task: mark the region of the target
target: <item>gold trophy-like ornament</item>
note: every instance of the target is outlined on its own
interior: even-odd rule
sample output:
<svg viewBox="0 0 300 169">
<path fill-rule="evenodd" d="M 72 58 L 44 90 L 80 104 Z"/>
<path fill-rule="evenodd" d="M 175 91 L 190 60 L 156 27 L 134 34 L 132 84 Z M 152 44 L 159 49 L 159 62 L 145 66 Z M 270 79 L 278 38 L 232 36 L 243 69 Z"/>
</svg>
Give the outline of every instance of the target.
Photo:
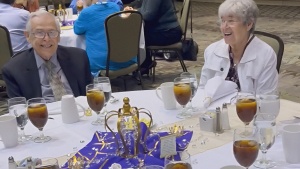
<svg viewBox="0 0 300 169">
<path fill-rule="evenodd" d="M 136 157 L 139 153 L 139 147 L 140 143 L 144 148 L 144 152 L 147 153 L 148 151 L 145 144 L 145 140 L 141 140 L 142 136 L 142 134 L 144 134 L 144 139 L 146 139 L 146 137 L 149 133 L 150 132 L 149 128 L 152 124 L 152 117 L 151 113 L 147 110 L 143 108 L 138 109 L 137 107 L 131 107 L 129 103 L 130 99 L 126 96 L 123 100 L 124 104 L 123 103 L 123 108 L 121 108 L 117 111 L 110 111 L 105 117 L 105 125 L 113 135 L 115 139 L 117 145 L 118 155 L 119 155 L 125 158 L 132 158 Z M 140 124 L 140 119 L 139 119 L 141 114 L 146 114 L 149 118 L 150 122 L 147 130 L 146 133 L 142 133 L 141 131 Z M 114 116 L 118 116 L 117 125 L 117 131 L 119 135 L 119 139 L 121 139 L 121 143 L 122 145 L 119 144 L 119 141 L 116 135 L 108 124 L 109 119 Z"/>
</svg>

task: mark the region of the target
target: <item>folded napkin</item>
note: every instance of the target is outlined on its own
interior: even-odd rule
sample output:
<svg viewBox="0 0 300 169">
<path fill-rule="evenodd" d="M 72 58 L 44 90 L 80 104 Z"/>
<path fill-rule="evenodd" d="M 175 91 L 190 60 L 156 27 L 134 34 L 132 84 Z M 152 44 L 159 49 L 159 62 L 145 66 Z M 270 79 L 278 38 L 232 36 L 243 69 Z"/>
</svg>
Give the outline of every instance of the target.
<svg viewBox="0 0 300 169">
<path fill-rule="evenodd" d="M 140 142 L 138 158 L 129 158 L 127 159 L 116 155 L 117 148 L 117 144 L 112 136 L 114 135 L 109 132 L 95 132 L 95 133 L 91 141 L 83 148 L 76 153 L 72 159 L 84 159 L 85 167 L 92 169 L 107 168 L 111 167 L 115 163 L 120 164 L 124 168 L 135 168 L 132 166 L 138 166 L 142 160 L 144 165 L 157 165 L 164 166 L 164 159 L 160 157 L 160 137 L 166 136 L 171 134 L 167 132 L 163 132 L 153 133 L 149 132 L 147 125 L 141 122 L 141 128 L 142 136 L 141 140 L 146 140 Z M 176 137 L 176 145 L 177 151 L 182 151 L 187 148 L 188 144 L 192 138 L 193 132 L 191 131 L 184 131 L 181 136 Z M 127 139 L 129 142 L 133 143 L 133 137 L 128 136 Z M 68 169 L 68 162 L 61 167 L 63 168 Z M 132 145 L 129 149 L 130 152 L 133 152 L 134 148 Z M 120 136 L 116 133 L 116 137 L 119 141 Z M 146 153 L 145 149 L 150 151 Z M 130 135 L 133 136 L 133 134 Z"/>
<path fill-rule="evenodd" d="M 237 92 L 237 84 L 231 81 L 225 80 L 221 77 L 220 76 L 216 76 L 211 79 L 208 80 L 204 88 L 205 94 L 205 98 L 203 102 L 204 107 L 206 108 L 214 101 L 220 98 L 235 92 Z"/>
</svg>

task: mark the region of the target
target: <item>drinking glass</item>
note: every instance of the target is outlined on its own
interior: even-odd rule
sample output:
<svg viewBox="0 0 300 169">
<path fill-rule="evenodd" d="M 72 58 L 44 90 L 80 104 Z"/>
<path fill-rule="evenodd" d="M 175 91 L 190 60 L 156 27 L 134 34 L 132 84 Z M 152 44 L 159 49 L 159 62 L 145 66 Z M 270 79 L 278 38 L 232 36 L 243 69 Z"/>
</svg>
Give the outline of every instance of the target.
<svg viewBox="0 0 300 169">
<path fill-rule="evenodd" d="M 237 96 L 236 107 L 237 114 L 240 119 L 245 125 L 245 127 L 252 121 L 257 111 L 257 106 L 255 94 L 251 93 L 239 92 Z"/>
<path fill-rule="evenodd" d="M 185 77 L 190 78 L 191 91 L 192 91 L 191 97 L 189 103 L 190 101 L 190 105 L 189 107 L 192 111 L 196 112 L 197 110 L 194 106 L 193 108 L 192 101 L 192 100 L 195 95 L 197 91 L 198 87 L 197 77 L 195 73 L 184 72 L 180 74 L 180 77 Z"/>
<path fill-rule="evenodd" d="M 40 136 L 35 138 L 34 137 L 34 142 L 38 143 L 42 143 L 47 142 L 51 140 L 51 137 L 47 136 L 44 136 L 43 131 L 43 129 L 47 122 L 48 118 L 48 113 L 45 99 L 43 98 L 32 98 L 27 101 L 27 105 L 28 105 L 27 109 L 28 113 L 28 116 L 32 124 L 36 127 L 37 127 L 40 132 Z"/>
<path fill-rule="evenodd" d="M 165 157 L 164 162 L 165 169 L 171 169 L 175 168 L 186 169 L 192 169 L 191 162 L 190 154 L 186 151 L 181 151 L 180 153 L 179 151 L 177 155 L 173 155 L 167 156 Z"/>
<path fill-rule="evenodd" d="M 174 94 L 176 99 L 179 104 L 183 107 L 182 112 L 177 115 L 178 118 L 182 118 L 191 117 L 191 115 L 186 109 L 186 105 L 190 100 L 192 94 L 190 82 L 190 78 L 182 77 L 178 77 L 174 79 Z"/>
<path fill-rule="evenodd" d="M 111 80 L 107 77 L 97 77 L 95 78 L 94 79 L 94 84 L 98 86 L 98 85 L 103 88 L 102 89 L 104 93 L 105 97 L 105 101 L 104 106 L 102 110 L 105 115 L 106 115 L 107 111 L 106 107 L 109 100 L 110 100 L 112 91 L 110 81 Z"/>
<path fill-rule="evenodd" d="M 33 137 L 30 135 L 25 135 L 24 129 L 26 124 L 27 124 L 28 120 L 27 107 L 26 98 L 24 97 L 15 97 L 8 100 L 9 114 L 12 115 L 16 116 L 17 124 L 20 129 L 19 138 L 19 142 L 23 142 L 31 139 Z"/>
<path fill-rule="evenodd" d="M 244 129 L 235 129 L 234 133 L 233 150 L 234 155 L 236 159 L 239 164 L 247 169 L 254 163 L 258 155 L 259 149 L 259 145 L 257 141 L 257 129 L 254 127 L 246 127 L 248 132 L 246 132 L 245 134 Z"/>
<path fill-rule="evenodd" d="M 274 167 L 275 165 L 275 163 L 273 161 L 269 160 L 266 159 L 266 154 L 269 148 L 273 145 L 275 141 L 276 131 L 276 117 L 274 114 L 264 113 L 259 113 L 255 115 L 254 120 L 254 126 L 256 126 L 258 130 L 258 141 L 260 146 L 259 147 L 262 153 L 262 157 L 259 161 L 258 159 L 254 165 L 254 166 L 258 168 L 265 168 L 263 169 Z"/>
<path fill-rule="evenodd" d="M 81 0 L 77 0 L 76 7 L 77 11 L 77 15 L 80 15 L 81 10 L 82 12 L 83 6 L 83 1 Z"/>
<path fill-rule="evenodd" d="M 37 164 L 35 167 L 35 169 L 59 169 L 59 167 L 58 160 L 54 158 L 42 158 L 41 160 L 41 164 Z"/>
<path fill-rule="evenodd" d="M 275 117 L 277 117 L 279 113 L 280 109 L 280 95 L 278 91 L 276 90 L 274 91 L 261 94 L 259 94 L 257 98 L 258 98 L 258 104 L 259 112 L 262 113 L 266 113 L 275 115 Z"/>
<path fill-rule="evenodd" d="M 94 84 L 90 84 L 86 86 L 86 93 L 88 104 L 93 111 L 96 112 L 97 116 L 97 120 L 92 122 L 93 125 L 102 125 L 104 124 L 104 120 L 105 114 L 103 113 L 101 113 L 101 111 L 103 107 L 105 102 L 105 98 L 104 93 L 101 86 Z"/>
</svg>

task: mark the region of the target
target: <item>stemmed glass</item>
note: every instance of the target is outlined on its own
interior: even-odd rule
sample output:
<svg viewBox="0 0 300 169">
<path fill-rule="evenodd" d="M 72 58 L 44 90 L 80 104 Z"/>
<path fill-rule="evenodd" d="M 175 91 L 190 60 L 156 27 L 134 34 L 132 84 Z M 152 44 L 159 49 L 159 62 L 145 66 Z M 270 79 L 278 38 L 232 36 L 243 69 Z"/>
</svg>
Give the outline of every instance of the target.
<svg viewBox="0 0 300 169">
<path fill-rule="evenodd" d="M 259 112 L 264 113 L 272 114 L 276 117 L 278 116 L 280 109 L 280 95 L 278 91 L 276 90 L 274 91 L 261 94 L 259 94 L 257 98 L 258 98 L 258 104 Z"/>
<path fill-rule="evenodd" d="M 258 155 L 259 149 L 259 145 L 257 141 L 257 129 L 254 127 L 246 127 L 248 132 L 246 133 L 245 134 L 244 129 L 235 129 L 234 133 L 233 150 L 234 155 L 236 159 L 239 164 L 247 169 L 254 163 Z"/>
<path fill-rule="evenodd" d="M 16 116 L 17 124 L 20 129 L 19 138 L 19 142 L 23 142 L 31 139 L 33 137 L 30 135 L 25 135 L 24 129 L 26 124 L 27 124 L 28 120 L 27 107 L 26 98 L 24 97 L 15 97 L 8 100 L 9 114 L 12 115 Z"/>
<path fill-rule="evenodd" d="M 252 121 L 256 113 L 257 109 L 257 104 L 255 94 L 251 93 L 239 92 L 237 96 L 236 107 L 237 114 L 240 119 L 245 125 L 245 127 Z"/>
<path fill-rule="evenodd" d="M 190 82 L 192 94 L 189 103 L 190 101 L 190 105 L 189 108 L 193 111 L 197 111 L 197 109 L 192 106 L 192 100 L 196 93 L 198 88 L 198 84 L 196 74 L 194 73 L 184 72 L 180 74 L 180 77 L 185 77 L 190 78 Z"/>
<path fill-rule="evenodd" d="M 183 107 L 182 112 L 177 115 L 178 118 L 182 118 L 191 117 L 191 116 L 186 109 L 186 105 L 190 100 L 192 94 L 190 82 L 190 78 L 182 77 L 178 77 L 174 79 L 174 94 L 177 101 Z"/>
<path fill-rule="evenodd" d="M 258 168 L 265 168 L 263 169 L 274 167 L 274 162 L 271 161 L 266 159 L 266 154 L 269 148 L 273 145 L 275 141 L 276 131 L 276 117 L 274 114 L 264 113 L 259 113 L 255 115 L 254 120 L 254 126 L 256 126 L 258 130 L 258 140 L 260 147 L 259 147 L 262 153 L 262 158 L 255 163 L 254 166 Z"/>
<path fill-rule="evenodd" d="M 165 169 L 182 168 L 188 169 L 192 169 L 191 164 L 191 160 L 190 155 L 186 150 L 184 151 L 178 152 L 178 155 L 173 156 L 175 155 L 166 156 L 164 160 L 164 163 Z"/>
<path fill-rule="evenodd" d="M 106 114 L 107 112 L 107 111 L 106 107 L 109 100 L 110 100 L 112 91 L 110 81 L 108 77 L 98 77 L 94 78 L 94 85 L 98 85 L 103 88 L 102 89 L 104 93 L 105 97 L 105 101 L 104 106 L 102 110 L 103 111 L 102 113 Z"/>
<path fill-rule="evenodd" d="M 104 124 L 104 120 L 105 114 L 103 113 L 101 113 L 101 111 L 103 107 L 105 102 L 105 98 L 104 93 L 101 86 L 94 84 L 90 84 L 86 86 L 86 94 L 88 103 L 91 109 L 95 112 L 96 112 L 97 116 L 97 120 L 92 122 L 93 125 L 102 125 Z"/>
<path fill-rule="evenodd" d="M 77 0 L 76 7 L 77 11 L 77 15 L 80 15 L 80 11 L 81 12 L 83 8 L 83 3 L 85 3 L 81 0 Z"/>
<path fill-rule="evenodd" d="M 28 113 L 28 116 L 32 124 L 36 127 L 37 127 L 40 132 L 40 136 L 35 138 L 34 141 L 34 142 L 38 143 L 42 143 L 47 142 L 51 140 L 51 137 L 47 136 L 44 136 L 43 131 L 43 129 L 47 122 L 48 118 L 48 112 L 45 99 L 43 98 L 32 98 L 27 101 L 27 105 L 28 105 L 27 109 Z"/>
</svg>

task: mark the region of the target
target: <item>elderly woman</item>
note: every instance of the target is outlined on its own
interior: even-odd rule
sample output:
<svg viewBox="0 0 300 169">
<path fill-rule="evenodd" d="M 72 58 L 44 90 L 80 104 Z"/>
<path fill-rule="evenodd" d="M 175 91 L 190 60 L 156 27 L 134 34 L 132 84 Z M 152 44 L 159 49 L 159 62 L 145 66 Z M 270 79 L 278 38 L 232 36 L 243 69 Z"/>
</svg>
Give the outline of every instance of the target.
<svg viewBox="0 0 300 169">
<path fill-rule="evenodd" d="M 204 87 L 208 80 L 216 76 L 220 76 L 226 80 L 232 81 L 236 83 L 240 91 L 262 93 L 270 92 L 276 90 L 278 82 L 278 74 L 276 69 L 277 59 L 275 52 L 269 45 L 253 35 L 259 10 L 256 4 L 253 0 L 226 0 L 220 5 L 218 13 L 220 22 L 220 28 L 223 38 L 207 47 L 204 53 L 205 62 L 201 72 L 200 87 Z"/>
</svg>

